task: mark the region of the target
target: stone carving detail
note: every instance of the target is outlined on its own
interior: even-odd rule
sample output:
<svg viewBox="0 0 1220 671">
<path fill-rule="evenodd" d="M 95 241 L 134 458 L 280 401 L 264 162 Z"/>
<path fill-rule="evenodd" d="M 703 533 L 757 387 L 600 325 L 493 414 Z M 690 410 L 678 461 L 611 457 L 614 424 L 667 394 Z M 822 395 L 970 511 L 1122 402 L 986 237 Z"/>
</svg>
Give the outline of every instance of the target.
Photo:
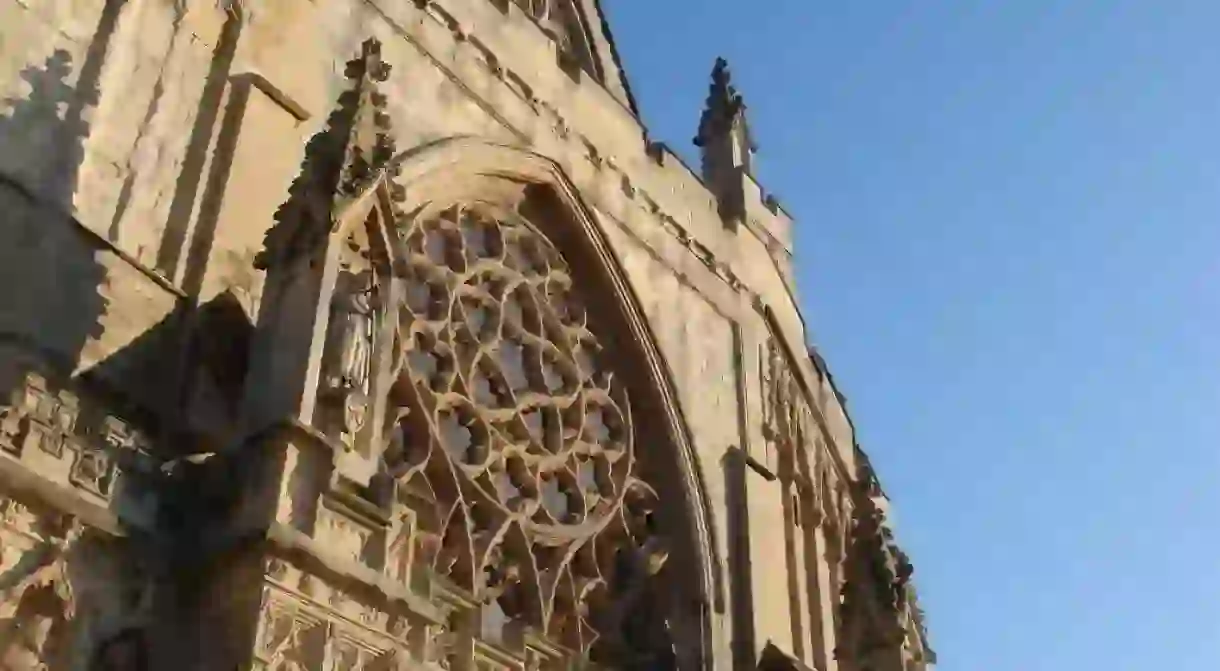
<svg viewBox="0 0 1220 671">
<path fill-rule="evenodd" d="M 0 449 L 15 455 L 21 455 L 27 447 L 39 449 L 56 457 L 62 457 L 65 445 L 74 433 L 76 420 L 79 413 L 79 402 L 75 395 L 66 392 L 58 394 L 49 388 L 46 380 L 39 375 L 31 374 L 26 377 L 26 384 L 13 393 L 10 403 L 0 411 Z"/>
<path fill-rule="evenodd" d="M 71 588 L 63 571 L 62 554 L 67 541 L 65 529 L 53 527 L 44 519 L 19 502 L 4 497 L 0 502 L 0 624 L 0 668 L 31 669 L 64 661 L 67 651 L 66 630 L 72 616 L 73 604 Z"/>
<path fill-rule="evenodd" d="M 867 456 L 858 451 L 854 496 L 856 504 L 844 526 L 849 531 L 846 538 L 841 589 L 839 658 L 857 663 L 887 655 L 892 659 L 902 659 L 905 640 L 911 637 L 920 638 L 922 647 L 926 645 L 921 612 L 916 601 L 912 579 L 914 568 L 906 554 L 898 546 L 879 501 L 884 496 Z M 933 659 L 936 654 L 928 650 L 926 654 Z"/>
<path fill-rule="evenodd" d="M 368 408 L 369 387 L 378 311 L 380 304 L 380 290 L 374 273 L 370 270 L 353 272 L 350 268 L 340 272 L 331 306 L 330 331 L 327 343 L 327 358 L 325 362 L 327 390 L 340 409 L 340 432 L 348 446 L 354 445 L 355 437 L 365 425 Z"/>
<path fill-rule="evenodd" d="M 800 488 L 809 493 L 814 511 L 820 511 L 822 490 L 820 476 L 825 464 L 819 453 L 820 441 L 818 428 L 804 390 L 796 378 L 779 346 L 772 344 L 765 348 L 762 379 L 764 436 L 773 449 L 776 463 L 767 465 L 777 468 L 781 477 L 807 483 L 807 487 Z"/>
<path fill-rule="evenodd" d="M 363 645 L 358 641 L 343 635 L 332 635 L 330 655 L 333 669 L 345 671 L 375 671 L 386 668 L 385 664 L 392 655 L 386 654 L 379 650 Z"/>
<path fill-rule="evenodd" d="M 334 357 L 331 363 L 328 383 L 331 388 L 345 393 L 356 392 L 367 394 L 374 332 L 374 320 L 378 299 L 378 290 L 373 275 L 367 272 L 356 275 L 346 272 L 341 274 L 332 305 L 332 350 Z"/>
<path fill-rule="evenodd" d="M 269 598 L 264 607 L 256 656 L 265 671 L 321 671 L 325 660 L 326 628 L 319 620 L 305 617 L 294 609 L 277 603 Z"/>
<path fill-rule="evenodd" d="M 424 659 L 425 623 L 408 611 L 387 609 L 385 604 L 362 593 L 325 580 L 281 559 L 268 560 L 265 574 L 272 584 L 264 587 L 259 639 L 256 655 L 266 669 L 275 669 L 274 660 L 285 661 L 322 653 L 333 661 L 336 669 L 360 669 L 364 671 L 396 671 L 400 664 L 413 669 L 408 660 Z"/>
<path fill-rule="evenodd" d="M 388 79 L 392 67 L 381 58 L 381 42 L 371 38 L 362 44 L 360 56 L 348 62 L 345 73 L 351 85 L 340 96 L 338 105 L 329 117 L 325 128 L 310 139 L 301 171 L 290 187 L 290 197 L 276 212 L 276 224 L 266 233 L 263 250 L 255 258 L 255 267 L 264 270 L 317 251 L 334 227 L 338 216 L 354 198 L 384 171 L 395 174 L 397 167 L 390 159 L 397 154 L 390 115 L 386 112 L 387 96 L 380 91 L 380 84 Z M 405 197 L 402 188 L 395 186 L 390 189 L 396 201 Z"/>
<path fill-rule="evenodd" d="M 8 403 L 0 407 L 0 451 L 22 459 L 29 450 L 36 450 L 66 462 L 65 469 L 70 483 L 107 499 L 112 494 L 118 471 L 116 460 L 120 453 L 147 451 L 149 440 L 126 420 L 103 414 L 101 404 L 90 398 L 83 399 L 72 391 L 55 387 L 42 375 L 31 373 L 26 376 L 25 383 L 14 391 Z"/>
<path fill-rule="evenodd" d="M 736 125 L 744 131 L 746 140 L 745 145 L 750 152 L 758 150 L 751 137 L 744 115 L 746 107 L 742 96 L 733 84 L 728 62 L 722 58 L 717 58 L 713 69 L 711 82 L 705 104 L 705 109 L 701 117 L 698 134 L 694 140 L 696 146 L 703 147 L 714 138 L 728 134 Z"/>
<path fill-rule="evenodd" d="M 53 586 L 39 585 L 31 587 L 20 593 L 15 605 L 13 614 L 2 623 L 3 630 L 0 634 L 0 666 L 7 669 L 36 669 L 53 668 L 64 660 L 67 653 L 67 644 L 65 637 L 68 620 L 65 603 Z"/>
<path fill-rule="evenodd" d="M 592 74 L 597 72 L 591 57 L 592 52 L 583 26 L 580 11 L 572 0 L 513 0 L 547 32 L 557 44 L 561 52 L 575 59 L 580 66 Z"/>
<path fill-rule="evenodd" d="M 496 640 L 513 623 L 529 624 L 570 649 L 587 651 L 598 636 L 615 637 L 626 612 L 613 606 L 618 598 L 661 570 L 669 554 L 654 532 L 657 494 L 638 477 L 630 407 L 626 392 L 602 361 L 602 344 L 591 328 L 567 263 L 551 243 L 520 214 L 482 203 L 424 212 L 399 231 L 409 258 L 399 334 L 405 361 L 389 399 L 396 419 L 383 452 L 384 468 L 399 484 L 398 504 L 414 511 L 414 559 L 473 593 L 485 605 L 483 635 Z"/>
<path fill-rule="evenodd" d="M 451 658 L 455 651 L 456 635 L 445 626 L 435 625 L 428 628 L 428 637 L 424 649 L 424 660 L 441 669 L 449 669 L 451 665 Z"/>
<path fill-rule="evenodd" d="M 76 668 L 80 661 L 104 655 L 143 655 L 143 641 L 139 623 L 147 603 L 139 566 L 104 536 L 90 532 L 70 518 L 45 511 L 36 511 L 17 501 L 0 496 L 0 669 Z"/>
</svg>

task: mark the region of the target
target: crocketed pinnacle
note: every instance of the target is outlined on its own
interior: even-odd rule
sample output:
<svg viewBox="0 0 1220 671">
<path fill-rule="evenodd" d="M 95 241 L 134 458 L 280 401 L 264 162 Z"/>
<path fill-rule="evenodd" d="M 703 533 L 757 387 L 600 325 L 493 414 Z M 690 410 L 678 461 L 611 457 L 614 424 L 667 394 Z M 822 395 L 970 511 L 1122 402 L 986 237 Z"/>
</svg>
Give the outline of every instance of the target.
<svg viewBox="0 0 1220 671">
<path fill-rule="evenodd" d="M 728 62 L 723 58 L 717 58 L 711 75 L 712 79 L 696 137 L 694 141 L 695 145 L 702 147 L 709 141 L 717 137 L 727 135 L 731 130 L 739 115 L 744 116 L 745 106 L 743 98 L 732 84 Z"/>
<path fill-rule="evenodd" d="M 348 62 L 345 73 L 351 84 L 341 95 L 325 127 L 308 142 L 301 171 L 289 189 L 289 199 L 277 211 L 275 224 L 267 233 L 263 250 L 256 260 L 256 267 L 263 268 L 307 252 L 322 242 L 330 231 L 337 215 L 347 202 L 359 195 L 384 169 L 394 170 L 393 159 L 397 152 L 389 115 L 386 111 L 387 98 L 379 86 L 389 78 L 391 67 L 381 59 L 381 44 L 374 38 L 362 43 L 360 56 Z"/>
</svg>

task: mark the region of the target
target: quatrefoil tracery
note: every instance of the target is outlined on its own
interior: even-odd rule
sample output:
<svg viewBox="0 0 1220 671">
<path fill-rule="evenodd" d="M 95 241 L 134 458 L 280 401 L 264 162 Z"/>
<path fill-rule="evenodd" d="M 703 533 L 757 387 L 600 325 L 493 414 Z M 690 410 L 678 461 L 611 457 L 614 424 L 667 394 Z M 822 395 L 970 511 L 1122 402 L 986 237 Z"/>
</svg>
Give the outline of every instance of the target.
<svg viewBox="0 0 1220 671">
<path fill-rule="evenodd" d="M 549 240 L 518 214 L 489 204 L 475 203 L 438 211 L 423 210 L 398 231 L 407 262 L 405 297 L 399 318 L 403 365 L 390 400 L 403 407 L 386 453 L 387 468 L 429 508 L 420 514 L 420 553 L 436 570 L 498 605 L 509 617 L 529 619 L 566 642 L 587 647 L 595 637 L 588 605 L 607 598 L 610 584 L 621 578 L 622 551 L 642 549 L 651 533 L 651 511 L 657 495 L 635 476 L 636 463 L 629 403 L 624 389 L 603 364 L 603 348 L 591 327 L 568 265 Z"/>
</svg>

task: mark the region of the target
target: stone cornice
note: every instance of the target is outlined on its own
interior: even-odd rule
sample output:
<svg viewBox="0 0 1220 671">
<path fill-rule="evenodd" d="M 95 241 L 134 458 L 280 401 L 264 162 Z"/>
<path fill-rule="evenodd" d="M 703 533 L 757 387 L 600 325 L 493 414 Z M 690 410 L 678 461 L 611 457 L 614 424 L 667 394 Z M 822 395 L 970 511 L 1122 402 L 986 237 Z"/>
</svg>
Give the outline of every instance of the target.
<svg viewBox="0 0 1220 671">
<path fill-rule="evenodd" d="M 289 560 L 316 575 L 337 583 L 364 589 L 370 595 L 401 606 L 434 624 L 444 624 L 446 620 L 444 611 L 427 599 L 414 594 L 408 587 L 366 566 L 333 557 L 322 543 L 295 529 L 283 524 L 272 523 L 265 534 L 274 555 Z"/>
<path fill-rule="evenodd" d="M 124 536 L 127 532 L 118 515 L 108 508 L 83 498 L 77 490 L 49 480 L 10 459 L 0 457 L 0 492 L 19 498 L 29 497 L 65 516 L 77 519 L 89 527 L 113 536 Z"/>
</svg>

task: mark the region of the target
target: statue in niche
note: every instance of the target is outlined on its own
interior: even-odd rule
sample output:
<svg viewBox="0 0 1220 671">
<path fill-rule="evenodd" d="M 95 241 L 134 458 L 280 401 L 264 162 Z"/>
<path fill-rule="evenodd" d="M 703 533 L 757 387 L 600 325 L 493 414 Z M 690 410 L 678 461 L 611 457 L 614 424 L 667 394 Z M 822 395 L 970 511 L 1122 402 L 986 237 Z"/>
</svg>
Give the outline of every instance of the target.
<svg viewBox="0 0 1220 671">
<path fill-rule="evenodd" d="M 358 392 L 367 394 L 371 364 L 371 355 L 374 336 L 374 324 L 378 300 L 376 283 L 372 271 L 354 273 L 343 271 L 339 277 L 332 302 L 332 343 L 334 350 L 329 379 L 331 388 L 344 393 Z"/>
<path fill-rule="evenodd" d="M 330 330 L 324 370 L 326 386 L 342 405 L 342 432 L 344 440 L 350 447 L 355 436 L 365 424 L 370 387 L 377 312 L 380 305 L 380 296 L 374 273 L 370 271 L 353 272 L 345 270 L 340 272 L 331 305 Z"/>
</svg>

